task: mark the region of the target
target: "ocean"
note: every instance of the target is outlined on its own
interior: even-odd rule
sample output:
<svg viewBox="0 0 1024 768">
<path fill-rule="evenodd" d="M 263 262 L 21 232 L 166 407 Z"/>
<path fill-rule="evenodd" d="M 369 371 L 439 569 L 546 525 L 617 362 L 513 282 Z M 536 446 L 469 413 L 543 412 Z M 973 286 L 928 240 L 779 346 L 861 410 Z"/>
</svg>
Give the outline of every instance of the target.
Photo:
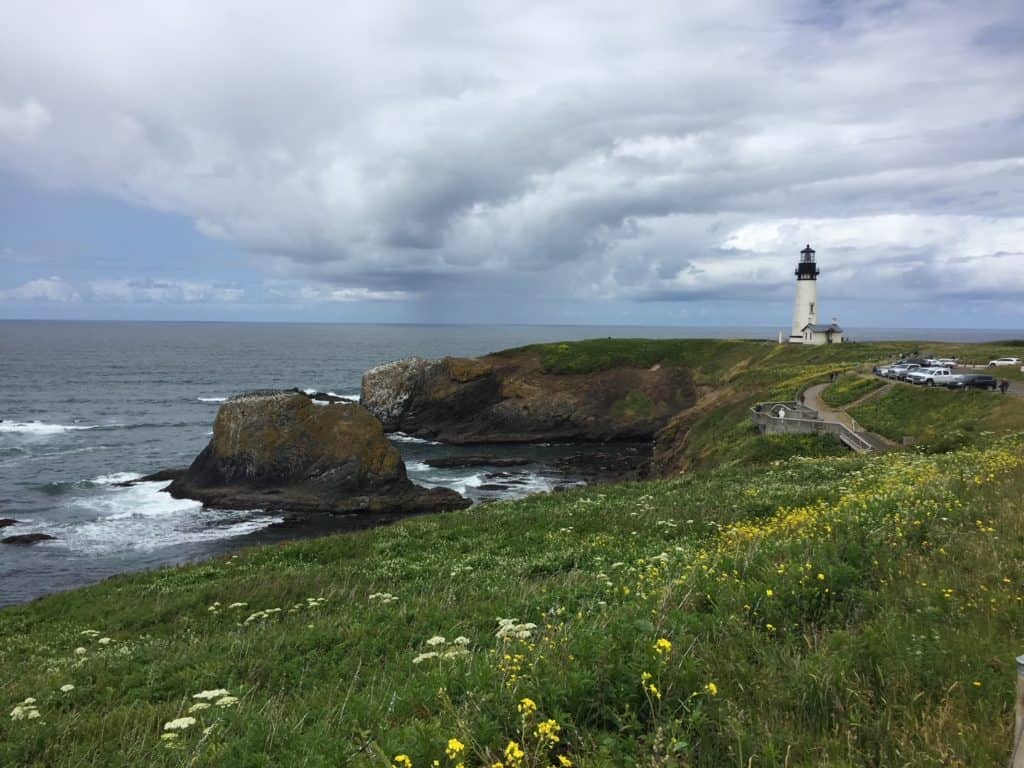
<svg viewBox="0 0 1024 768">
<path fill-rule="evenodd" d="M 541 326 L 450 326 L 213 323 L 126 323 L 0 321 L 0 518 L 16 518 L 21 524 L 0 529 L 0 536 L 40 531 L 57 539 L 27 547 L 0 545 L 0 606 L 91 583 L 116 574 L 196 560 L 296 535 L 270 526 L 281 518 L 261 510 L 218 511 L 160 492 L 165 483 L 142 483 L 127 487 L 119 484 L 158 470 L 187 466 L 208 441 L 218 406 L 228 396 L 253 389 L 297 387 L 357 397 L 363 371 L 380 363 L 409 356 L 476 355 L 535 342 L 605 337 L 670 337 L 775 338 L 776 328 Z M 555 466 L 555 459 L 577 449 L 571 446 L 492 447 L 486 453 L 529 457 L 533 463 L 497 474 L 481 468 L 433 470 L 423 461 L 436 456 L 483 452 L 481 448 L 457 448 L 394 435 L 412 480 L 424 485 L 446 485 L 480 502 L 541 492 L 581 481 Z M 1021 331 L 879 330 L 856 332 L 858 340 L 905 338 L 975 341 L 1022 336 Z"/>
</svg>

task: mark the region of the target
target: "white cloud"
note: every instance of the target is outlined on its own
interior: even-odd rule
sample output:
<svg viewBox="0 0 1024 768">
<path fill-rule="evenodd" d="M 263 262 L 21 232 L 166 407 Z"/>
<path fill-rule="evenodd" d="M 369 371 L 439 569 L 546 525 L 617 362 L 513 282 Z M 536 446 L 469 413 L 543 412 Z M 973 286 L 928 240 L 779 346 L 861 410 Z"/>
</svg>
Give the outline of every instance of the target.
<svg viewBox="0 0 1024 768">
<path fill-rule="evenodd" d="M 301 288 L 299 294 L 302 300 L 308 301 L 327 302 L 387 301 L 407 301 L 411 296 L 410 292 L 395 290 L 385 291 L 368 289 L 363 287 L 345 288 L 335 288 L 319 285 L 309 285 Z"/>
<path fill-rule="evenodd" d="M 397 2 L 230 8 L 204 2 L 81 4 L 55 1 L 0 6 L 0 26 L 11 32 L 0 49 L 0 86 L 0 167 L 44 182 L 77 185 L 192 218 L 203 232 L 258 254 L 271 280 L 297 281 L 289 291 L 306 301 L 401 301 L 420 291 L 444 292 L 452 279 L 489 280 L 528 276 L 567 295 L 638 299 L 781 295 L 803 242 L 814 242 L 834 275 L 847 275 L 852 292 L 903 291 L 970 298 L 1020 289 L 1018 246 L 1023 196 L 1024 52 L 991 31 L 1024 29 L 1020 3 L 867 2 L 823 5 L 812 0 L 550 4 L 517 1 L 476 5 L 444 0 L 420 6 Z M 237 301 L 241 290 L 182 282 L 99 280 L 88 291 L 96 301 Z M 73 15 L 77 24 L 54 36 L 51 19 Z"/>
<path fill-rule="evenodd" d="M 15 145 L 26 143 L 37 137 L 51 123 L 51 117 L 49 111 L 35 99 L 27 99 L 15 106 L 7 106 L 0 99 L 0 140 Z"/>
<path fill-rule="evenodd" d="M 81 298 L 77 290 L 70 284 L 58 276 L 46 278 L 41 278 L 29 281 L 16 288 L 0 291 L 0 300 L 19 301 L 74 302 Z"/>
<path fill-rule="evenodd" d="M 174 280 L 132 279 L 89 281 L 88 288 L 89 297 L 93 300 L 116 303 L 151 303 L 174 304 L 220 303 L 230 303 L 242 300 L 245 296 L 244 289 L 226 285 Z"/>
</svg>

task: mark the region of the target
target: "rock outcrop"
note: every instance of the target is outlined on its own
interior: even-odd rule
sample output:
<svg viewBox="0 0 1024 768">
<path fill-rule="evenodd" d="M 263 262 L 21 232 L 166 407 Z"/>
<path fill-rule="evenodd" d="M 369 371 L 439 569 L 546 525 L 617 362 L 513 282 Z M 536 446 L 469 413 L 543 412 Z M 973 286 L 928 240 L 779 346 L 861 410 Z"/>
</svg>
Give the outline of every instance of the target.
<svg viewBox="0 0 1024 768">
<path fill-rule="evenodd" d="M 362 512 L 412 513 L 466 507 L 470 502 L 449 489 L 422 489 L 409 481 L 399 452 L 387 439 L 379 420 L 357 404 L 315 405 L 308 396 L 297 391 L 258 391 L 233 397 L 221 405 L 215 420 L 213 438 L 188 469 L 167 488 L 174 497 L 198 499 L 209 506 L 237 509 L 261 508 L 301 513 L 321 512 L 339 514 Z"/>
<path fill-rule="evenodd" d="M 11 536 L 0 539 L 0 543 L 12 545 L 25 546 L 31 545 L 43 541 L 56 540 L 54 536 L 42 533 L 30 533 Z"/>
<path fill-rule="evenodd" d="M 674 415 L 696 403 L 695 385 L 688 370 L 680 367 L 615 367 L 584 374 L 557 374 L 544 372 L 538 353 L 525 350 L 479 358 L 407 359 L 383 365 L 366 372 L 362 381 L 361 404 L 382 421 L 385 429 L 456 444 L 553 441 L 587 442 L 650 439 Z"/>
</svg>

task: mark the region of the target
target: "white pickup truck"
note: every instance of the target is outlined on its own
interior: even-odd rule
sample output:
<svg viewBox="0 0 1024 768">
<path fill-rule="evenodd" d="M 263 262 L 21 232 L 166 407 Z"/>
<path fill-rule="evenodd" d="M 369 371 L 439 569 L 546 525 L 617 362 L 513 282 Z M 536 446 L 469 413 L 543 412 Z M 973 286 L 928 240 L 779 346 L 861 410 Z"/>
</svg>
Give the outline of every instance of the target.
<svg viewBox="0 0 1024 768">
<path fill-rule="evenodd" d="M 919 384 L 923 384 L 929 386 L 946 386 L 956 379 L 958 375 L 953 373 L 949 368 L 941 367 L 930 367 L 917 369 L 906 374 L 906 381 L 910 383 Z"/>
</svg>

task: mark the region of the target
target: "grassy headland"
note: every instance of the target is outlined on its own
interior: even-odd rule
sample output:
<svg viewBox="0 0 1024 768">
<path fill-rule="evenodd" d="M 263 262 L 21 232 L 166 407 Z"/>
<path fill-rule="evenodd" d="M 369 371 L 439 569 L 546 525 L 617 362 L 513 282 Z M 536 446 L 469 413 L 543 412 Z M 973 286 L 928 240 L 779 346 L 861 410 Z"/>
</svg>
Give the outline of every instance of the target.
<svg viewBox="0 0 1024 768">
<path fill-rule="evenodd" d="M 0 723 L 0 766 L 432 766 L 650 766 L 997 765 L 1007 758 L 1013 722 L 1014 663 L 1024 625 L 1020 549 L 1024 536 L 1024 436 L 1017 432 L 940 454 L 909 451 L 871 457 L 840 455 L 764 463 L 808 449 L 792 439 L 780 453 L 744 454 L 718 467 L 664 480 L 572 491 L 416 519 L 376 530 L 252 550 L 193 566 L 115 578 L 98 585 L 0 611 L 0 692 L 7 707 Z M 742 402 L 872 360 L 867 344 L 819 351 L 736 341 L 743 353 L 707 368 L 741 395 L 722 413 L 711 412 L 701 434 L 712 457 L 714 433 L 724 439 L 748 418 Z"/>
</svg>

